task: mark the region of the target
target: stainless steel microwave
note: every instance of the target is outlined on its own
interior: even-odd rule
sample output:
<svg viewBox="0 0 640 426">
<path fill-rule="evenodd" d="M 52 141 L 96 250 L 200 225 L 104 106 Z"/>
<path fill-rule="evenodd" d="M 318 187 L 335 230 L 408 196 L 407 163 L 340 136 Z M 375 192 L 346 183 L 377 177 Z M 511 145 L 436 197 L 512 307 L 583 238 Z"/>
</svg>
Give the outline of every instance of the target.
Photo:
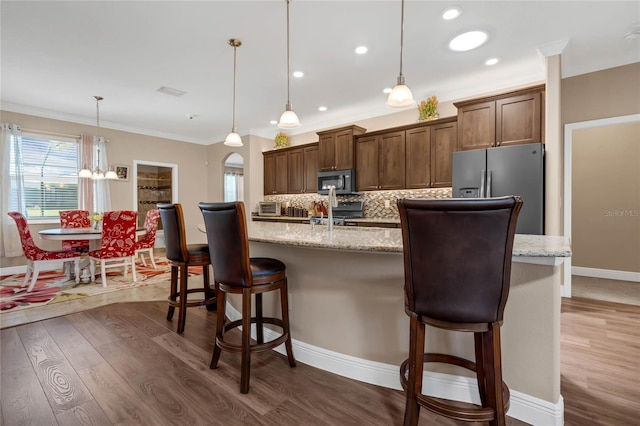
<svg viewBox="0 0 640 426">
<path fill-rule="evenodd" d="M 320 194 L 327 195 L 329 190 L 330 186 L 334 186 L 336 190 L 336 194 L 350 194 L 355 193 L 355 174 L 353 169 L 347 169 L 343 170 L 339 170 L 320 172 L 318 174 L 318 193 Z"/>
</svg>

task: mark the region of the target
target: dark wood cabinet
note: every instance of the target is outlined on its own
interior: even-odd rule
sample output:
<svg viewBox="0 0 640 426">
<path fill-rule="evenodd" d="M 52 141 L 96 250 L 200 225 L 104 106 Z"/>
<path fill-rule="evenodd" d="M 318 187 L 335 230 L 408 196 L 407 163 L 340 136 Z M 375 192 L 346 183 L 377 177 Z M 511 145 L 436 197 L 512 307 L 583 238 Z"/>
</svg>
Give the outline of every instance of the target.
<svg viewBox="0 0 640 426">
<path fill-rule="evenodd" d="M 288 181 L 288 161 L 287 152 L 270 151 L 263 153 L 264 157 L 264 194 L 282 194 L 287 193 Z"/>
<path fill-rule="evenodd" d="M 454 103 L 458 110 L 458 150 L 479 149 L 507 145 L 523 144 L 543 141 L 543 113 L 544 85 L 541 85 L 499 95 Z"/>
<path fill-rule="evenodd" d="M 318 165 L 319 159 L 319 149 L 317 143 L 310 146 L 303 148 L 303 171 L 304 181 L 303 192 L 308 193 L 317 193 L 317 176 L 319 169 Z"/>
<path fill-rule="evenodd" d="M 356 139 L 356 187 L 358 191 L 367 190 L 396 189 L 403 189 L 405 184 L 405 131 L 395 131 L 369 136 L 361 136 Z"/>
<path fill-rule="evenodd" d="M 406 188 L 410 189 L 425 188 L 429 187 L 431 179 L 431 132 L 429 127 L 420 127 L 405 131 L 406 155 L 406 176 L 405 178 Z"/>
<path fill-rule="evenodd" d="M 358 126 L 353 125 L 346 127 L 318 132 L 319 140 L 319 169 L 323 171 L 332 170 L 352 169 L 355 165 L 354 158 L 354 137 L 365 132 L 365 129 Z"/>
<path fill-rule="evenodd" d="M 430 162 L 431 160 L 430 177 L 430 187 L 448 187 L 452 186 L 452 154 L 456 151 L 457 143 L 458 128 L 457 123 L 454 121 L 446 123 L 436 124 L 430 127 L 431 141 Z"/>
<path fill-rule="evenodd" d="M 288 178 L 287 193 L 299 193 L 304 192 L 304 166 L 303 149 L 295 149 L 297 150 L 292 150 L 287 153 L 287 172 Z"/>
<path fill-rule="evenodd" d="M 449 121 L 406 130 L 405 134 L 406 144 L 406 178 L 405 188 L 414 189 L 432 187 L 447 187 L 452 185 L 452 154 L 457 148 L 457 124 L 455 120 L 448 119 Z"/>
<path fill-rule="evenodd" d="M 295 193 L 317 193 L 318 152 L 318 143 L 309 144 L 280 149 L 263 153 L 264 161 L 264 195 Z"/>
</svg>

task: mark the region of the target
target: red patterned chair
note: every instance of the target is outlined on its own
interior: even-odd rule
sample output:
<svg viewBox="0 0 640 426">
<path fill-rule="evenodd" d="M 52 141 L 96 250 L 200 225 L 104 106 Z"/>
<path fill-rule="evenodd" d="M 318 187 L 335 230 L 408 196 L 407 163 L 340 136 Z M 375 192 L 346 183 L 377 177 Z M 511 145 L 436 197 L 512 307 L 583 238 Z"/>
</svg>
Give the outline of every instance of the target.
<svg viewBox="0 0 640 426">
<path fill-rule="evenodd" d="M 148 211 L 145 218 L 144 227 L 146 232 L 138 239 L 136 246 L 136 256 L 139 255 L 144 266 L 147 266 L 143 252 L 148 252 L 152 266 L 155 270 L 156 266 L 153 251 L 155 243 L 159 217 L 160 217 L 160 212 L 156 208 Z"/>
<path fill-rule="evenodd" d="M 89 252 L 91 279 L 95 281 L 95 264 L 96 260 L 100 261 L 102 283 L 103 287 L 107 287 L 106 274 L 106 268 L 124 267 L 124 276 L 127 275 L 128 266 L 131 265 L 132 269 L 133 281 L 137 282 L 135 267 L 136 232 L 137 220 L 137 212 L 126 210 L 105 212 L 103 216 L 102 234 L 101 241 L 101 249 Z"/>
<path fill-rule="evenodd" d="M 60 223 L 62 228 L 88 228 L 91 226 L 91 222 L 89 218 L 89 212 L 85 210 L 67 210 L 59 212 L 60 218 Z M 89 250 L 89 240 L 64 240 L 61 247 L 65 250 L 71 250 L 86 254 Z"/>
<path fill-rule="evenodd" d="M 76 252 L 67 250 L 53 251 L 44 250 L 36 246 L 32 237 L 25 216 L 18 212 L 8 212 L 8 215 L 13 218 L 16 223 L 21 240 L 22 248 L 27 261 L 27 268 L 22 287 L 26 285 L 30 275 L 32 275 L 32 280 L 26 292 L 31 292 L 36 282 L 42 266 L 48 264 L 73 261 L 75 274 L 76 283 L 79 283 L 80 271 L 80 254 Z M 70 268 L 67 268 L 67 279 L 70 279 Z"/>
</svg>

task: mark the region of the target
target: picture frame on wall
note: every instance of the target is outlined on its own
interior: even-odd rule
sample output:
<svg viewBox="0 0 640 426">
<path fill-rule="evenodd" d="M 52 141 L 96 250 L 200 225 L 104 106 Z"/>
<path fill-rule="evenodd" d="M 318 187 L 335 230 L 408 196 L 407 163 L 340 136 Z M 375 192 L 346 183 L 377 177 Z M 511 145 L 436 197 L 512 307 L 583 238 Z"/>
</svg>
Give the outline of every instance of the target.
<svg viewBox="0 0 640 426">
<path fill-rule="evenodd" d="M 119 182 L 120 181 L 129 181 L 129 166 L 125 165 L 123 165 L 113 164 L 114 170 L 118 177 Z"/>
</svg>

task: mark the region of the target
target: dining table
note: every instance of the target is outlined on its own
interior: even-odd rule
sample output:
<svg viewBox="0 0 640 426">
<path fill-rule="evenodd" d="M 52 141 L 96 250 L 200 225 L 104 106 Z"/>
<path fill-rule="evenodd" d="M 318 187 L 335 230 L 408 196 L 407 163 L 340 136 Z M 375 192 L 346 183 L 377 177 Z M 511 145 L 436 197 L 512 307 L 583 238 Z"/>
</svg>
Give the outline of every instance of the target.
<svg viewBox="0 0 640 426">
<path fill-rule="evenodd" d="M 91 251 L 100 249 L 101 245 L 102 230 L 91 227 L 87 227 L 85 228 L 52 228 L 39 231 L 40 238 L 44 240 L 88 240 Z M 136 235 L 143 235 L 146 231 L 144 227 L 140 227 L 136 229 Z"/>
</svg>

